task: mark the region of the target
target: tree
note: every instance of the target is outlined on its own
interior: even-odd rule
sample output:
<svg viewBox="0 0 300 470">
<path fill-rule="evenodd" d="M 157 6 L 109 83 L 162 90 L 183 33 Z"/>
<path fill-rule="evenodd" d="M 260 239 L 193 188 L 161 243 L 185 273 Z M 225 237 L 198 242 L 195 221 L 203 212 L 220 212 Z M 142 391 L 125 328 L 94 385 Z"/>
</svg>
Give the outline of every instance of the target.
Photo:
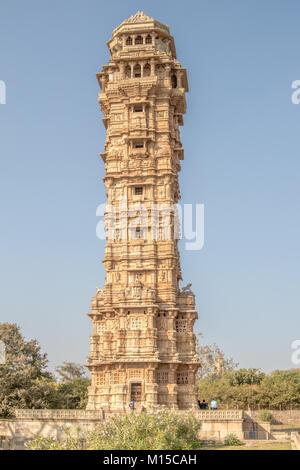
<svg viewBox="0 0 300 470">
<path fill-rule="evenodd" d="M 266 374 L 264 373 L 259 369 L 251 369 L 253 368 L 247 369 L 243 368 L 236 371 L 232 371 L 232 373 L 228 375 L 228 378 L 230 385 L 234 386 L 247 385 L 260 385 L 263 380 L 264 379 Z"/>
<path fill-rule="evenodd" d="M 86 376 L 86 369 L 83 365 L 70 362 L 64 362 L 61 366 L 57 367 L 56 370 L 59 376 L 58 394 L 59 408 L 66 409 L 83 409 L 86 407 L 88 396 L 88 388 L 91 382 Z"/>
<path fill-rule="evenodd" d="M 197 373 L 197 377 L 199 380 L 206 377 L 217 377 L 222 375 L 227 371 L 233 370 L 239 365 L 231 358 L 226 358 L 224 353 L 215 343 L 212 345 L 200 345 L 200 339 L 202 336 L 201 332 L 198 337 L 197 350 L 198 358 L 201 365 Z"/>
<path fill-rule="evenodd" d="M 58 408 L 65 409 L 85 409 L 87 403 L 88 397 L 88 388 L 91 382 L 89 378 L 84 378 L 78 379 L 58 384 L 57 396 L 59 405 Z"/>
<path fill-rule="evenodd" d="M 0 364 L 0 416 L 7 417 L 13 415 L 14 408 L 47 408 L 54 397 L 55 392 L 54 377 L 46 370 L 47 366 L 47 355 L 41 352 L 41 348 L 36 340 L 32 340 L 26 341 L 22 335 L 19 328 L 16 324 L 0 323 L 0 340 L 4 342 L 6 351 L 4 364 Z"/>
<path fill-rule="evenodd" d="M 236 371 L 227 371 L 224 375 L 217 377 L 212 376 L 204 378 L 198 382 L 198 389 L 199 397 L 211 401 L 214 397 L 218 402 L 220 407 L 237 408 L 247 408 L 248 406 L 255 407 L 258 399 L 258 392 L 256 386 L 250 385 L 246 383 L 239 383 L 233 379 Z"/>
<path fill-rule="evenodd" d="M 65 383 L 67 383 L 74 380 L 77 380 L 86 378 L 86 369 L 83 365 L 65 361 L 62 365 L 56 368 L 56 372 L 57 372 L 59 376 L 60 382 Z"/>
<path fill-rule="evenodd" d="M 300 403 L 300 369 L 291 369 L 293 370 L 274 371 L 269 375 L 265 377 L 261 384 L 259 392 L 259 401 L 261 406 L 278 409 L 283 409 L 291 406 L 294 408 L 298 408 Z"/>
<path fill-rule="evenodd" d="M 296 369 L 280 371 L 274 371 L 268 375 L 264 373 L 259 369 L 241 369 L 236 371 L 227 371 L 221 376 L 209 376 L 202 379 L 198 382 L 198 389 L 199 397 L 210 401 L 213 398 L 217 399 L 221 407 L 238 408 L 265 408 L 284 409 L 288 407 L 299 408 L 300 400 L 300 370 Z"/>
</svg>

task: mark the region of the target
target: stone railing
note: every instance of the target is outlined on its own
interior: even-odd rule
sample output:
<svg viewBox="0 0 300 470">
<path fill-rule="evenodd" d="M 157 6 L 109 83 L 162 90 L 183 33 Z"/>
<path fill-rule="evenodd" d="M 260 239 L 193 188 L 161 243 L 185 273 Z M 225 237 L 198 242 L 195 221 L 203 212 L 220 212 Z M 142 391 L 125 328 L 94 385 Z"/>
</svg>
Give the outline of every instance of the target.
<svg viewBox="0 0 300 470">
<path fill-rule="evenodd" d="M 154 85 L 159 81 L 159 77 L 155 75 L 144 77 L 135 78 L 133 77 L 125 77 L 113 80 L 110 81 L 106 84 L 104 92 L 110 91 L 111 92 L 116 91 L 114 92 L 119 92 L 119 86 L 123 86 L 130 85 L 137 83 L 143 85 L 147 85 L 150 87 Z"/>
<path fill-rule="evenodd" d="M 34 419 L 57 420 L 101 420 L 104 418 L 102 410 L 67 410 L 62 409 L 60 410 L 38 409 L 19 409 L 15 411 L 15 415 L 17 419 Z"/>
<path fill-rule="evenodd" d="M 220 421 L 225 420 L 240 420 L 244 418 L 244 414 L 243 410 L 198 410 L 196 416 L 201 420 L 216 420 Z"/>
<path fill-rule="evenodd" d="M 50 420 L 102 420 L 104 417 L 102 410 L 67 410 L 33 409 L 19 409 L 15 411 L 16 419 L 27 419 Z M 195 413 L 196 417 L 201 420 L 215 420 L 219 421 L 228 420 L 240 420 L 244 418 L 244 414 L 242 410 L 197 410 Z M 179 413 L 183 413 L 182 409 Z"/>
<path fill-rule="evenodd" d="M 180 308 L 194 308 L 195 306 L 195 295 L 192 293 L 180 293 L 180 294 L 177 298 L 177 303 Z"/>
</svg>

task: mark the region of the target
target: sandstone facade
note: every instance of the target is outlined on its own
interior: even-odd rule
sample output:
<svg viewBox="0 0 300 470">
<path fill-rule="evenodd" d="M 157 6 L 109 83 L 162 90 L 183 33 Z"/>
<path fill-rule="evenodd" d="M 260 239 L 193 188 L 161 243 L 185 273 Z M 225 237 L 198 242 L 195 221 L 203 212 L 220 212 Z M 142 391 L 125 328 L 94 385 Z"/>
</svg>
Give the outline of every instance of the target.
<svg viewBox="0 0 300 470">
<path fill-rule="evenodd" d="M 183 115 L 186 110 L 185 93 L 188 89 L 186 69 L 177 61 L 174 41 L 167 26 L 139 12 L 115 29 L 108 45 L 111 55 L 110 61 L 97 76 L 100 87 L 99 104 L 104 115 L 103 122 L 107 130 L 105 150 L 101 155 L 105 165 L 106 175 L 104 180 L 107 191 L 107 208 L 105 216 L 107 235 L 104 262 L 106 281 L 103 289 L 98 289 L 92 300 L 92 310 L 89 315 L 94 325 L 87 365 L 92 375 L 92 384 L 89 390 L 88 410 L 127 411 L 130 399 L 146 408 L 161 404 L 176 409 L 197 407 L 195 375 L 199 365 L 196 352 L 196 340 L 193 328 L 197 315 L 194 295 L 188 286 L 180 291 L 181 272 L 176 233 L 176 211 L 174 207 L 180 198 L 178 175 L 184 155 L 180 137 L 179 126 L 183 125 Z"/>
</svg>

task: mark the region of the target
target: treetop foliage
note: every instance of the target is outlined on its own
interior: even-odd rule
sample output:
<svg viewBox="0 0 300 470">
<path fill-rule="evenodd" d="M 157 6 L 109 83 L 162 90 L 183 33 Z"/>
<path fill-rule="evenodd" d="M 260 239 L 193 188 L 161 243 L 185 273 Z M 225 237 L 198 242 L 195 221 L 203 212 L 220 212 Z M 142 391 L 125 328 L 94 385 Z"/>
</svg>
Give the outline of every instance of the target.
<svg viewBox="0 0 300 470">
<path fill-rule="evenodd" d="M 57 383 L 55 376 L 47 370 L 48 361 L 47 354 L 41 352 L 40 346 L 36 340 L 26 340 L 20 331 L 20 329 L 16 324 L 0 323 L 0 339 L 4 342 L 6 350 L 5 364 L 0 364 L 0 416 L 5 417 L 13 416 L 15 408 L 49 408 L 53 409 L 68 408 L 84 408 L 87 400 L 87 388 L 90 384 L 90 380 L 84 376 L 84 366 L 71 363 L 64 363 L 59 369 L 62 378 L 61 383 Z"/>
</svg>

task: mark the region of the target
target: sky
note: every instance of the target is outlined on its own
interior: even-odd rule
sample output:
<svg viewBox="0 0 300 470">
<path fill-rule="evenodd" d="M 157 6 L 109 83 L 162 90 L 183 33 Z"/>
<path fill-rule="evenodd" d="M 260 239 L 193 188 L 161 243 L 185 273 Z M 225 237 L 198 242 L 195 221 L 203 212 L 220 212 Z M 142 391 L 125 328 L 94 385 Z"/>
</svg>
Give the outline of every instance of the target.
<svg viewBox="0 0 300 470">
<path fill-rule="evenodd" d="M 48 354 L 50 369 L 65 361 L 84 363 L 89 350 L 90 321 L 86 314 L 96 287 L 104 285 L 104 242 L 96 238 L 96 207 L 105 201 L 104 166 L 99 154 L 104 148 L 105 132 L 97 99 L 99 90 L 95 75 L 110 58 L 106 43 L 113 29 L 139 10 L 169 26 L 175 41 L 178 59 L 188 72 L 187 112 L 181 133 L 185 156 L 180 175 L 182 203 L 205 204 L 205 242 L 202 251 L 187 251 L 180 241 L 183 279 L 185 284 L 191 282 L 196 298 L 199 317 L 195 331 L 203 333 L 202 345 L 216 343 L 243 367 L 261 368 L 266 371 L 296 367 L 291 360 L 291 343 L 300 338 L 299 308 L 300 304 L 300 197 L 299 181 L 300 173 L 299 142 L 300 106 L 292 103 L 292 82 L 300 79 L 300 3 L 292 0 L 209 0 L 165 1 L 35 0 L 2 0 L 0 7 L 0 79 L 6 83 L 6 105 L 0 104 L 0 206 L 1 220 L 0 243 L 0 321 L 19 324 L 26 338 L 36 338 Z"/>
</svg>

